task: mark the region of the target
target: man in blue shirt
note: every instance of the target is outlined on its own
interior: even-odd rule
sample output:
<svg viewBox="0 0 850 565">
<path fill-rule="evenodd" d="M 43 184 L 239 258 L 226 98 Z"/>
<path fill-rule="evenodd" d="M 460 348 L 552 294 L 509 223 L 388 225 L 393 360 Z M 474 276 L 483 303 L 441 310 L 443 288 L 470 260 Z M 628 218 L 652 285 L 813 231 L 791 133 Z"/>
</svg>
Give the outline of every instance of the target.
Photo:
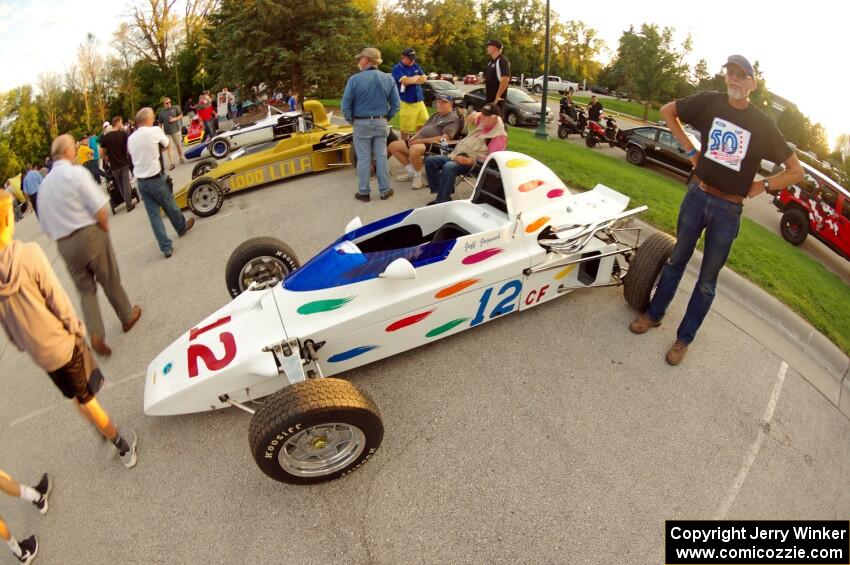
<svg viewBox="0 0 850 565">
<path fill-rule="evenodd" d="M 398 91 L 392 78 L 376 68 L 382 61 L 380 50 L 373 48 L 365 48 L 356 56 L 360 72 L 351 76 L 346 84 L 341 103 L 343 115 L 347 121 L 353 125 L 354 135 L 354 147 L 357 159 L 358 189 L 355 198 L 365 202 L 369 202 L 371 190 L 369 184 L 372 159 L 376 164 L 376 173 L 380 197 L 383 201 L 394 194 L 390 186 L 387 157 L 387 137 L 389 133 L 388 120 L 398 113 L 400 103 Z"/>
<path fill-rule="evenodd" d="M 398 87 L 401 101 L 400 118 L 400 130 L 402 134 L 402 140 L 406 140 L 417 132 L 429 118 L 424 102 L 424 96 L 421 85 L 425 82 L 427 78 L 424 72 L 416 62 L 416 53 L 411 47 L 402 52 L 400 62 L 395 65 L 392 70 L 393 77 Z"/>
<path fill-rule="evenodd" d="M 24 177 L 22 183 L 22 187 L 27 196 L 32 204 L 33 209 L 38 218 L 37 201 L 37 194 L 41 184 L 43 177 L 39 171 L 37 165 L 31 165 L 29 170 Z"/>
</svg>

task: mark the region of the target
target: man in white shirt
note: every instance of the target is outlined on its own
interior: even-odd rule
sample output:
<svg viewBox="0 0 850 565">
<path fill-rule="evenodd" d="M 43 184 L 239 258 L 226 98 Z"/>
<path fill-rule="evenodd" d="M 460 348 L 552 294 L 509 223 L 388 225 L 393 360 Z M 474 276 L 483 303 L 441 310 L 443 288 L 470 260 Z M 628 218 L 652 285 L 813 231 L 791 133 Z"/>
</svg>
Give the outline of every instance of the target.
<svg viewBox="0 0 850 565">
<path fill-rule="evenodd" d="M 122 324 L 123 331 L 128 333 L 141 316 L 141 309 L 131 304 L 121 282 L 118 265 L 108 232 L 109 228 L 107 206 L 108 198 L 96 184 L 88 171 L 82 166 L 74 165 L 76 154 L 75 139 L 66 134 L 54 139 L 51 148 L 51 155 L 54 160 L 53 166 L 39 188 L 40 225 L 49 237 L 57 242 L 57 247 L 80 294 L 84 320 L 89 332 L 92 348 L 101 355 L 111 355 L 111 350 L 105 341 L 105 329 L 97 297 L 97 282 L 101 285 Z"/>
<path fill-rule="evenodd" d="M 161 152 L 169 147 L 169 139 L 161 128 L 153 127 L 154 111 L 149 107 L 144 107 L 136 115 L 137 130 L 128 139 L 128 150 L 131 157 L 139 191 L 145 206 L 151 226 L 160 248 L 166 258 L 171 257 L 173 251 L 172 242 L 166 232 L 164 224 L 160 216 L 160 209 L 164 210 L 177 234 L 182 237 L 194 224 L 194 218 L 185 219 L 177 206 L 162 169 Z"/>
</svg>

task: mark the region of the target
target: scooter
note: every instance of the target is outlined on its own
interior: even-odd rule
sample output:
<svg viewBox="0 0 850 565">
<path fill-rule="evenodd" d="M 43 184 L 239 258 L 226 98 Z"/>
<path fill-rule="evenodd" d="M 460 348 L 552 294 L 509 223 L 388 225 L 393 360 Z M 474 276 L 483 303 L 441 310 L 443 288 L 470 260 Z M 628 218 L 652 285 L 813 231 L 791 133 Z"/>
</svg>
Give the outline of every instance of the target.
<svg viewBox="0 0 850 565">
<path fill-rule="evenodd" d="M 616 121 L 612 116 L 605 116 L 606 124 L 605 128 L 598 122 L 590 121 L 588 124 L 588 133 L 586 139 L 586 145 L 591 148 L 595 146 L 597 142 L 608 142 L 611 147 L 617 146 L 617 133 L 618 129 Z"/>
<path fill-rule="evenodd" d="M 574 108 L 574 112 L 575 118 L 571 117 L 567 112 L 560 112 L 559 119 L 558 136 L 561 140 L 567 138 L 569 134 L 578 134 L 582 137 L 585 137 L 585 131 L 587 127 L 587 117 L 585 112 L 580 108 Z"/>
</svg>

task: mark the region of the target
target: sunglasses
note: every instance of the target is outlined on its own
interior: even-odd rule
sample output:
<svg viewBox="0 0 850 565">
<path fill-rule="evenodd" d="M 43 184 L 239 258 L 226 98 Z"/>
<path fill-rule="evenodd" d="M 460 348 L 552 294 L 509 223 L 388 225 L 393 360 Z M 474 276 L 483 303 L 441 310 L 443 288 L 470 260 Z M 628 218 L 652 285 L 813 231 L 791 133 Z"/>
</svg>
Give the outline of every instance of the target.
<svg viewBox="0 0 850 565">
<path fill-rule="evenodd" d="M 748 74 L 741 70 L 735 68 L 727 67 L 726 72 L 726 76 L 732 78 L 742 80 L 750 78 Z"/>
</svg>

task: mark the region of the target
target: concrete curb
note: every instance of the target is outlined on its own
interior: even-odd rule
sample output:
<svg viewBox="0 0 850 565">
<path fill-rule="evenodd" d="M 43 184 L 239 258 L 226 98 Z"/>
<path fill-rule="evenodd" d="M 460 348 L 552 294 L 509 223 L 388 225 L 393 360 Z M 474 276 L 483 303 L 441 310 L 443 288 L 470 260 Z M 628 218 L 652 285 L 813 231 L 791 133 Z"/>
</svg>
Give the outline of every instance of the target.
<svg viewBox="0 0 850 565">
<path fill-rule="evenodd" d="M 773 296 L 745 278 L 725 266 L 720 273 L 718 284 L 718 294 L 724 296 L 753 313 L 775 332 L 801 350 L 809 362 L 788 361 L 790 365 L 837 407 L 850 420 L 850 358 L 838 347 L 809 323 Z M 694 277 L 698 276 L 703 254 L 697 249 L 688 266 L 688 272 Z M 637 221 L 637 225 L 651 233 L 659 230 L 643 222 Z M 778 355 L 783 355 L 782 344 L 771 344 Z"/>
</svg>

